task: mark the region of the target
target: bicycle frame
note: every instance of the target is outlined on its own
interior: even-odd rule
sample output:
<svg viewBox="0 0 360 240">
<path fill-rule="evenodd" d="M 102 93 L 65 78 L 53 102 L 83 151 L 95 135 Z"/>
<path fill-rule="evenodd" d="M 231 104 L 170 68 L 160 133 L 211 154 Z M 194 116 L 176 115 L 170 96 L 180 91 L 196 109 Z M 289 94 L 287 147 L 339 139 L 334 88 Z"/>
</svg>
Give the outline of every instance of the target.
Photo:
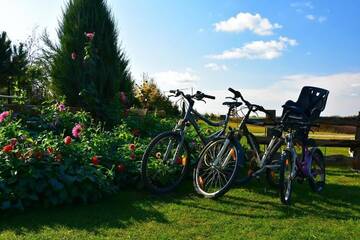
<svg viewBox="0 0 360 240">
<path fill-rule="evenodd" d="M 242 135 L 243 136 L 247 137 L 250 148 L 255 152 L 256 156 L 255 160 L 257 165 L 260 169 L 255 172 L 251 175 L 256 176 L 260 174 L 267 168 L 275 169 L 279 167 L 279 165 L 266 165 L 266 162 L 271 152 L 275 149 L 276 149 L 283 143 L 284 139 L 280 137 L 273 136 L 271 140 L 262 157 L 260 157 L 260 153 L 258 151 L 254 140 L 251 136 L 249 131 L 247 127 L 247 122 L 253 109 L 251 108 L 250 107 L 239 125 L 237 139 L 241 139 Z"/>
<path fill-rule="evenodd" d="M 179 132 L 181 137 L 180 142 L 177 147 L 173 158 L 171 163 L 175 163 L 177 158 L 179 157 L 179 152 L 183 145 L 185 140 L 185 131 L 187 126 L 191 125 L 193 126 L 203 145 L 206 145 L 210 141 L 215 138 L 223 135 L 226 130 L 232 109 L 230 107 L 224 120 L 219 122 L 213 122 L 200 114 L 193 108 L 194 104 L 194 101 L 190 99 L 187 99 L 184 97 L 189 103 L 183 118 L 177 124 L 173 130 Z M 218 127 L 223 126 L 222 130 L 216 132 L 207 137 L 203 136 L 201 133 L 200 128 L 197 122 L 196 123 L 196 118 L 203 120 L 206 123 L 211 126 Z M 170 141 L 167 147 L 167 149 L 164 155 L 164 160 L 167 160 L 168 155 L 172 148 L 173 143 Z M 183 103 L 182 110 L 184 107 L 185 103 Z"/>
</svg>

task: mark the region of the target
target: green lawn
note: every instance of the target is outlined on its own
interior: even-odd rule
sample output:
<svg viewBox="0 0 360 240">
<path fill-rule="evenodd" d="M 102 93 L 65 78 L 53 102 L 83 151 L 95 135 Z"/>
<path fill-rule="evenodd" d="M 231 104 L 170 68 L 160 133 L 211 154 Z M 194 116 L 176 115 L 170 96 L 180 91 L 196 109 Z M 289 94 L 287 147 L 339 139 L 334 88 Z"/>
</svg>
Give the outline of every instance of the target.
<svg viewBox="0 0 360 240">
<path fill-rule="evenodd" d="M 290 207 L 283 206 L 280 202 L 276 192 L 265 187 L 263 182 L 254 181 L 248 187 L 233 189 L 223 197 L 215 201 L 201 198 L 194 194 L 190 182 L 186 183 L 177 193 L 164 196 L 155 196 L 139 191 L 126 191 L 95 204 L 88 205 L 70 206 L 46 210 L 42 209 L 32 210 L 21 213 L 1 215 L 0 224 L 0 239 L 141 239 L 282 239 L 359 239 L 360 227 L 360 175 L 344 168 L 329 167 L 328 172 L 328 185 L 321 195 L 311 193 L 307 184 L 295 184 L 294 204 Z"/>
</svg>

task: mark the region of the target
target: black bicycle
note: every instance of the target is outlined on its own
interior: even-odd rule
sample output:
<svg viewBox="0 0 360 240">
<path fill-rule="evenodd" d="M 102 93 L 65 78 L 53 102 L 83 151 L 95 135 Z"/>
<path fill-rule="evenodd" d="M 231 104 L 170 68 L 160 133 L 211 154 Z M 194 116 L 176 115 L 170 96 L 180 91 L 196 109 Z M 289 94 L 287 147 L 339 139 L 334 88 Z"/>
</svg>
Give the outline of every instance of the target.
<svg viewBox="0 0 360 240">
<path fill-rule="evenodd" d="M 246 184 L 252 177 L 257 176 L 262 172 L 266 171 L 268 181 L 272 185 L 278 186 L 278 180 L 274 178 L 275 169 L 279 168 L 277 158 L 274 158 L 275 154 L 280 148 L 283 143 L 281 137 L 274 135 L 265 152 L 261 157 L 260 149 L 255 137 L 247 128 L 247 124 L 256 122 L 252 120 L 250 122 L 250 114 L 259 111 L 269 114 L 262 106 L 251 103 L 243 98 L 240 92 L 229 88 L 234 95 L 234 100 L 240 99 L 246 106 L 248 110 L 240 123 L 237 132 L 233 129 L 224 137 L 217 137 L 206 145 L 200 154 L 198 164 L 194 170 L 193 179 L 195 190 L 200 194 L 208 198 L 215 198 L 224 194 L 230 187 L 236 178 L 239 184 Z M 249 148 L 246 152 L 240 143 L 243 136 L 246 138 Z"/>
<path fill-rule="evenodd" d="M 192 125 L 194 128 L 203 145 L 215 138 L 223 135 L 226 131 L 230 115 L 233 109 L 242 103 L 232 104 L 229 106 L 229 110 L 224 120 L 219 122 L 214 122 L 201 115 L 193 108 L 196 101 L 204 101 L 204 99 L 215 99 L 214 96 L 207 95 L 199 91 L 192 95 L 186 94 L 179 90 L 174 90 L 169 92 L 172 93 L 172 97 L 179 97 L 183 100 L 181 108 L 183 112 L 183 117 L 177 124 L 173 130 L 161 133 L 152 139 L 145 152 L 142 159 L 141 169 L 142 179 L 146 187 L 153 193 L 165 193 L 170 191 L 177 187 L 182 181 L 188 171 L 190 163 L 190 148 L 185 138 L 187 127 Z M 223 128 L 207 137 L 203 136 L 197 123 L 197 118 L 203 121 L 208 125 L 216 127 L 221 127 Z"/>
<path fill-rule="evenodd" d="M 312 87 L 304 87 L 301 92 L 297 102 L 289 101 L 283 106 L 283 111 L 281 123 L 281 131 L 284 135 L 286 147 L 281 154 L 279 179 L 280 181 L 280 198 L 283 204 L 289 205 L 291 201 L 292 187 L 294 181 L 302 182 L 307 178 L 311 189 L 315 192 L 321 192 L 325 185 L 325 178 L 326 174 L 324 157 L 321 151 L 308 136 L 311 127 L 319 126 L 313 123 L 324 109 L 326 104 L 329 91 L 324 89 Z M 294 144 L 301 146 L 301 157 L 298 157 Z"/>
</svg>

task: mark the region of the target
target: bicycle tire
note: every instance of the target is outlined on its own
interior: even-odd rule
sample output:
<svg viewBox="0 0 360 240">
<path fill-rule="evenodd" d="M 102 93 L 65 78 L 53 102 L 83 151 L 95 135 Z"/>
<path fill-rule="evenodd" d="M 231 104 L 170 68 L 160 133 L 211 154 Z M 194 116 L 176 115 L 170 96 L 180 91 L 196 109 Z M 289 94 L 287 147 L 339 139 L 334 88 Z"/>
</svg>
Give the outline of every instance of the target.
<svg viewBox="0 0 360 240">
<path fill-rule="evenodd" d="M 181 162 L 182 168 L 180 173 L 178 177 L 172 184 L 161 186 L 160 182 L 156 182 L 156 180 L 152 179 L 149 174 L 151 169 L 151 164 L 149 160 L 153 151 L 158 143 L 167 138 L 177 140 L 179 145 L 181 138 L 179 133 L 172 131 L 164 132 L 158 135 L 154 138 L 152 140 L 145 151 L 142 158 L 141 167 L 141 175 L 144 185 L 149 191 L 153 193 L 162 194 L 170 192 L 176 188 L 182 181 L 188 172 L 190 160 L 190 152 L 189 148 L 187 144 L 184 139 L 183 147 L 186 155 L 186 160 Z M 166 177 L 164 173 L 162 177 Z"/>
<path fill-rule="evenodd" d="M 308 182 L 313 192 L 319 193 L 323 190 L 325 186 L 326 174 L 326 169 L 324 157 L 320 149 L 316 148 L 312 148 L 314 149 L 311 149 L 312 161 L 310 171 L 310 175 L 308 178 Z M 316 162 L 319 167 L 320 167 L 322 172 L 322 176 L 320 176 L 320 181 L 318 181 L 313 177 L 315 173 L 313 168 L 313 163 L 314 163 Z"/>
<path fill-rule="evenodd" d="M 285 150 L 281 155 L 279 173 L 280 194 L 280 199 L 282 203 L 286 205 L 290 205 L 291 201 L 292 187 L 292 180 L 288 182 L 290 178 L 286 172 L 289 168 L 290 169 L 290 173 L 291 175 L 292 164 L 294 164 L 291 158 L 291 154 L 290 152 Z"/>
<path fill-rule="evenodd" d="M 206 198 L 214 199 L 219 197 L 225 194 L 230 188 L 236 176 L 240 166 L 239 162 L 243 156 L 243 150 L 241 146 L 237 140 L 230 140 L 231 148 L 230 146 L 230 152 L 234 148 L 236 149 L 234 151 L 237 156 L 233 157 L 231 152 L 227 153 L 231 154 L 231 158 L 236 162 L 233 163 L 234 167 L 228 179 L 225 178 L 225 183 L 222 188 L 215 192 L 207 192 L 203 189 L 204 187 L 204 182 L 201 183 L 201 179 L 199 175 L 200 169 L 205 159 L 207 152 L 211 150 L 212 147 L 216 147 L 216 143 L 220 145 L 218 146 L 222 146 L 224 141 L 228 138 L 222 137 L 218 137 L 207 144 L 201 152 L 199 156 L 198 162 L 193 174 L 193 184 L 196 192 Z M 205 185 L 206 187 L 206 182 Z"/>
</svg>

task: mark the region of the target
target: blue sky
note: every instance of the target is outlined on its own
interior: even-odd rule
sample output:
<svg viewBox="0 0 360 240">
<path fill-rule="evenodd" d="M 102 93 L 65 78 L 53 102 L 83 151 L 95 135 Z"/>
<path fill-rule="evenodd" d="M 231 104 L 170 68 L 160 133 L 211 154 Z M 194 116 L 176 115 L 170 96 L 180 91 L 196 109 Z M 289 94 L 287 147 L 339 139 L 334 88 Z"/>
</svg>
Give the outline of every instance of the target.
<svg viewBox="0 0 360 240">
<path fill-rule="evenodd" d="M 224 112 L 221 103 L 225 96 L 229 95 L 226 90 L 229 86 L 239 89 L 251 100 L 271 109 L 280 109 L 282 104 L 288 99 L 296 99 L 302 86 L 311 85 L 328 88 L 331 92 L 325 114 L 330 115 L 347 115 L 356 114 L 360 109 L 360 17 L 358 13 L 360 2 L 355 0 L 335 1 L 282 1 L 226 0 L 222 1 L 210 0 L 184 1 L 146 0 L 107 0 L 116 19 L 119 32 L 119 38 L 130 59 L 132 73 L 138 81 L 142 73 L 146 72 L 155 79 L 163 91 L 173 88 L 194 88 L 217 96 L 217 101 L 209 101 L 207 105 L 197 104 L 201 112 Z M 65 1 L 29 0 L 0 0 L 0 31 L 5 30 L 13 40 L 24 40 L 36 24 L 41 29 L 46 28 L 56 40 L 55 30 Z"/>
</svg>

